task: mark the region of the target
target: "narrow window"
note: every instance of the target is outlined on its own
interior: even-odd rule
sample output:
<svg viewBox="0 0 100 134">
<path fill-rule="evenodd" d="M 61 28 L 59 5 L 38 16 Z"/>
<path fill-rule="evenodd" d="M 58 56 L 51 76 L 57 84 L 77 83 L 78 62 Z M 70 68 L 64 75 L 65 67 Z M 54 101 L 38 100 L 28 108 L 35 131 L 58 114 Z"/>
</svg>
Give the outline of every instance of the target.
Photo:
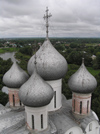
<svg viewBox="0 0 100 134">
<path fill-rule="evenodd" d="M 20 102 L 20 107 L 21 105 L 21 100 Z"/>
<path fill-rule="evenodd" d="M 89 107 L 89 99 L 87 102 L 87 114 L 89 111 L 88 112 Z"/>
<path fill-rule="evenodd" d="M 41 114 L 41 129 L 43 129 L 43 114 Z"/>
<path fill-rule="evenodd" d="M 13 106 L 15 106 L 15 98 L 13 94 Z"/>
<path fill-rule="evenodd" d="M 54 108 L 56 108 L 56 90 L 54 93 Z"/>
<path fill-rule="evenodd" d="M 74 100 L 74 113 L 75 111 L 75 98 Z"/>
<path fill-rule="evenodd" d="M 82 112 L 82 101 L 80 101 L 80 115 Z"/>
<path fill-rule="evenodd" d="M 92 124 L 93 123 L 89 124 L 89 131 L 92 131 Z"/>
<path fill-rule="evenodd" d="M 34 129 L 34 115 L 32 115 L 32 129 Z"/>
</svg>

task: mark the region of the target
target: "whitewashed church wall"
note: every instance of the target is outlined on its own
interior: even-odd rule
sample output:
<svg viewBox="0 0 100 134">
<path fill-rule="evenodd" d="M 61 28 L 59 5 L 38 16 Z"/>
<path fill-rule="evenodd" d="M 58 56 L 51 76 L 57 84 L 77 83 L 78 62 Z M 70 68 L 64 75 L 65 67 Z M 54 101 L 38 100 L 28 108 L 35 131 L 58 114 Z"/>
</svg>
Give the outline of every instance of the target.
<svg viewBox="0 0 100 134">
<path fill-rule="evenodd" d="M 52 100 L 51 100 L 50 104 L 48 105 L 48 111 L 55 111 L 55 110 L 58 110 L 59 108 L 61 108 L 62 105 L 62 79 L 59 79 L 59 80 L 47 81 L 48 84 L 50 84 L 53 89 L 56 92 L 56 102 L 55 102 L 55 93 Z M 55 104 L 56 103 L 56 104 Z"/>
</svg>

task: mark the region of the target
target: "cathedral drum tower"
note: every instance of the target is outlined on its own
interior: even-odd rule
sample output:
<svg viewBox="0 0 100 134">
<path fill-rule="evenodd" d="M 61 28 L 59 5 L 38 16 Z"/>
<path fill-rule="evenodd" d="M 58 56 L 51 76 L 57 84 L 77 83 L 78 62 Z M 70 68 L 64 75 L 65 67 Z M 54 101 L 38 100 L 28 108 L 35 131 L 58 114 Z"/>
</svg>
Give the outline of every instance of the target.
<svg viewBox="0 0 100 134">
<path fill-rule="evenodd" d="M 34 71 L 30 78 L 29 78 L 27 82 L 24 83 L 21 87 L 19 91 L 19 96 L 21 100 L 25 106 L 26 120 L 26 124 L 28 129 L 32 131 L 42 131 L 48 128 L 48 105 L 52 99 L 53 98 L 53 94 L 54 92 L 51 86 L 41 78 L 37 72 L 36 65 L 34 67 Z"/>
<path fill-rule="evenodd" d="M 84 64 L 84 57 L 82 60 L 82 64 L 78 70 L 71 76 L 68 82 L 68 84 L 70 88 L 73 93 L 72 100 L 72 111 L 74 114 L 81 115 L 89 115 L 91 110 L 91 95 L 95 88 L 96 88 L 97 84 L 97 82 L 95 78 L 89 73 Z"/>
<path fill-rule="evenodd" d="M 18 92 L 19 94 L 19 89 L 24 82 L 26 82 L 29 77 L 28 75 L 24 70 L 20 68 L 16 62 L 14 62 L 11 68 L 4 74 L 3 78 L 3 82 L 9 89 L 9 103 L 11 107 L 17 107 L 22 106 L 22 104 L 19 98 Z"/>
<path fill-rule="evenodd" d="M 54 91 L 54 95 L 52 100 L 48 108 L 49 111 L 59 110 L 57 109 L 61 108 L 62 104 L 62 79 L 66 73 L 68 68 L 66 59 L 54 48 L 50 41 L 48 37 L 48 29 L 49 25 L 48 23 L 48 19 L 51 15 L 50 13 L 48 16 L 48 9 L 47 7 L 46 14 L 45 16 L 44 14 L 44 19 L 46 19 L 46 39 L 43 44 L 40 48 L 36 53 L 37 57 L 37 70 L 40 76 L 46 81 L 47 81 L 47 83 L 51 85 Z M 34 54 L 30 59 L 28 63 L 28 71 L 30 75 L 33 73 L 34 69 Z"/>
</svg>

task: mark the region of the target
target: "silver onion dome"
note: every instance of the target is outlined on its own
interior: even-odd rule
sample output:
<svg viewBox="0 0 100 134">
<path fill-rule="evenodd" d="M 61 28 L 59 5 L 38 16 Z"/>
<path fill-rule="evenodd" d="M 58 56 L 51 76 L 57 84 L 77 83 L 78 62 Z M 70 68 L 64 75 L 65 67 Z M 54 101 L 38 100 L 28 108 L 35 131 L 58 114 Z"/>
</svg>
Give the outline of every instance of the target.
<svg viewBox="0 0 100 134">
<path fill-rule="evenodd" d="M 37 74 L 36 69 L 35 69 L 33 73 L 27 82 L 22 85 L 19 91 L 19 97 L 21 101 L 22 101 L 24 105 L 31 107 L 41 107 L 46 105 L 50 103 L 51 99 L 53 98 L 53 94 L 54 92 L 51 86 L 48 84 Z"/>
<path fill-rule="evenodd" d="M 50 39 L 47 39 L 36 53 L 37 57 L 37 70 L 39 74 L 43 79 L 48 80 L 54 80 L 62 78 L 66 73 L 68 68 L 67 63 L 67 62 L 63 56 L 55 49 L 49 40 Z M 30 59 L 28 63 L 28 71 L 30 75 L 31 75 L 34 70 L 34 54 Z"/>
<path fill-rule="evenodd" d="M 12 88 L 19 88 L 25 81 L 26 83 L 26 81 L 29 77 L 27 73 L 22 69 L 20 68 L 16 62 L 14 62 L 10 69 L 4 74 L 3 78 L 3 82 L 7 87 Z"/>
<path fill-rule="evenodd" d="M 76 73 L 73 74 L 70 78 L 68 82 L 69 87 L 73 92 L 80 93 L 85 93 L 83 94 L 88 93 L 94 92 L 93 91 L 96 87 L 97 86 L 97 82 L 94 76 L 91 75 L 86 68 L 84 64 L 84 60 L 83 58 L 82 64 L 78 70 L 77 69 Z"/>
</svg>

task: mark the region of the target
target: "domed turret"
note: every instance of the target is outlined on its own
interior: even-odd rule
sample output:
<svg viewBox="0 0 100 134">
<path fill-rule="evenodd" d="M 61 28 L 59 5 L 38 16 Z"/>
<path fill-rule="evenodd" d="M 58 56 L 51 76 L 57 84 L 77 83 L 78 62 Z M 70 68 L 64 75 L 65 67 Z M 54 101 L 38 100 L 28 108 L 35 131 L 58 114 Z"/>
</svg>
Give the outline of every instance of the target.
<svg viewBox="0 0 100 134">
<path fill-rule="evenodd" d="M 83 94 L 88 93 L 94 92 L 93 91 L 96 87 L 97 86 L 97 82 L 94 76 L 91 75 L 86 68 L 84 64 L 84 58 L 82 64 L 80 67 L 77 71 L 77 72 L 74 73 L 70 78 L 68 82 L 68 84 L 70 88 L 73 92 L 80 93 L 85 93 Z"/>
<path fill-rule="evenodd" d="M 34 72 L 27 82 L 22 85 L 19 92 L 19 96 L 21 100 L 25 106 L 34 107 L 41 107 L 46 105 L 49 104 L 53 96 L 53 91 L 52 87 L 48 84 L 37 74 L 36 70 L 35 68 Z"/>
<path fill-rule="evenodd" d="M 16 62 L 14 62 L 11 68 L 5 73 L 3 77 L 3 81 L 6 86 L 10 88 L 19 88 L 25 81 L 26 83 L 26 81 L 28 78 L 28 74 L 22 69 L 18 66 Z"/>
<path fill-rule="evenodd" d="M 47 39 L 36 53 L 37 57 L 37 70 L 39 74 L 43 79 L 48 80 L 55 80 L 60 79 L 66 74 L 68 67 L 67 68 L 67 63 L 64 57 L 54 48 L 49 40 L 50 39 Z M 28 71 L 30 75 L 31 75 L 34 69 L 34 54 L 29 61 L 28 64 Z"/>
<path fill-rule="evenodd" d="M 19 87 L 21 87 L 21 86 L 25 81 L 26 83 L 26 81 L 29 77 L 27 73 L 22 69 L 20 68 L 16 62 L 14 62 L 11 68 L 4 74 L 3 79 L 4 84 L 8 87 L 9 87 L 9 103 L 11 107 L 17 107 L 22 106 L 22 104 L 19 98 L 19 94 L 18 96 L 19 91 Z"/>
<path fill-rule="evenodd" d="M 27 123 L 25 124 L 27 124 L 27 128 L 30 130 L 31 129 L 39 131 L 41 131 L 45 130 L 48 126 L 48 105 L 52 99 L 53 97 L 54 92 L 52 87 L 39 76 L 37 72 L 36 63 L 37 63 L 36 60 L 36 55 L 35 53 L 34 71 L 33 73 L 27 82 L 22 85 L 19 91 L 19 97 L 25 106 L 25 113 L 27 114 L 26 119 Z M 31 123 L 30 121 L 31 118 Z"/>
<path fill-rule="evenodd" d="M 82 116 L 79 116 L 79 118 L 83 117 L 82 115 L 85 115 L 83 116 L 90 114 L 91 106 L 91 94 L 96 87 L 97 86 L 97 82 L 95 78 L 89 73 L 84 64 L 84 57 L 82 60 L 82 64 L 78 70 L 71 76 L 68 82 L 68 84 L 73 93 L 71 94 L 73 94 L 72 97 L 72 110 L 75 116 L 78 115 L 80 115 Z"/>
</svg>

